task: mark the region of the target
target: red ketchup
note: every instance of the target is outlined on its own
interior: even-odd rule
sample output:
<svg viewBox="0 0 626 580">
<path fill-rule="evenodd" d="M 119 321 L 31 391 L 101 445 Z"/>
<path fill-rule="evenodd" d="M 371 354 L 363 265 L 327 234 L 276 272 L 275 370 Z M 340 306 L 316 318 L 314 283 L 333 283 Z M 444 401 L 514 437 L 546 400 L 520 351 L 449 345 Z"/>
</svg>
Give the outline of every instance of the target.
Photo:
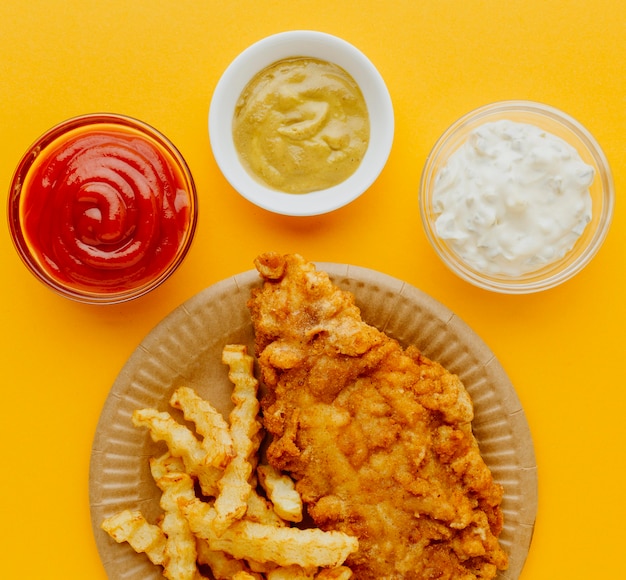
<svg viewBox="0 0 626 580">
<path fill-rule="evenodd" d="M 147 284 L 167 270 L 178 255 L 194 223 L 192 212 L 194 204 L 189 177 L 161 143 L 129 127 L 111 124 L 81 128 L 57 139 L 50 147 L 42 149 L 34 161 L 21 187 L 20 211 L 23 237 L 38 265 L 49 277 L 80 292 L 109 293 L 122 293 Z"/>
</svg>

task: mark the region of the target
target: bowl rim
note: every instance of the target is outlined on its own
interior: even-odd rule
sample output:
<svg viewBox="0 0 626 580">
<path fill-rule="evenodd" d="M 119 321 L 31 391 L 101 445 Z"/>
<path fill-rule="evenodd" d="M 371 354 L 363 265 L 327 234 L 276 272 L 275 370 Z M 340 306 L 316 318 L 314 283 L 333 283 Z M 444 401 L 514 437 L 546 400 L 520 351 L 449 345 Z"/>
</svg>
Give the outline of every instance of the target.
<svg viewBox="0 0 626 580">
<path fill-rule="evenodd" d="M 290 30 L 265 37 L 250 45 L 235 57 L 225 70 L 215 86 L 209 109 L 208 130 L 212 153 L 224 177 L 240 195 L 261 208 L 275 213 L 292 216 L 308 216 L 324 214 L 342 207 L 355 200 L 372 185 L 384 168 L 391 150 L 394 136 L 394 113 L 391 98 L 383 77 L 365 54 L 344 39 L 327 33 L 313 30 Z M 261 184 L 241 165 L 232 137 L 232 120 L 236 103 L 242 91 L 255 74 L 271 64 L 286 58 L 308 56 L 335 63 L 351 75 L 360 87 L 367 104 L 370 118 L 370 140 L 363 160 L 355 172 L 342 183 L 327 189 L 301 194 L 294 194 L 277 191 Z"/>
<path fill-rule="evenodd" d="M 612 222 L 615 203 L 615 190 L 613 177 L 609 162 L 602 148 L 590 131 L 575 118 L 554 106 L 531 100 L 505 100 L 488 103 L 469 111 L 448 126 L 437 140 L 427 156 L 420 179 L 418 199 L 421 218 L 424 230 L 430 244 L 447 267 L 462 279 L 480 288 L 504 294 L 527 294 L 546 290 L 557 286 L 574 277 L 593 259 L 606 239 Z M 489 121 L 489 117 L 506 114 L 510 112 L 529 114 L 536 118 L 545 117 L 561 125 L 571 137 L 577 140 L 593 159 L 600 182 L 600 195 L 601 209 L 596 228 L 587 246 L 584 247 L 577 258 L 560 271 L 556 271 L 565 258 L 545 268 L 528 274 L 519 279 L 503 276 L 492 276 L 478 272 L 468 266 L 441 240 L 435 235 L 429 219 L 430 187 L 438 174 L 434 165 L 440 153 L 451 137 L 461 130 Z M 555 271 L 546 277 L 537 278 L 543 272 L 548 273 L 553 270 Z"/>
<path fill-rule="evenodd" d="M 146 122 L 128 115 L 108 112 L 94 112 L 73 116 L 57 123 L 46 130 L 27 147 L 15 168 L 10 183 L 7 201 L 7 219 L 11 239 L 18 255 L 31 274 L 49 289 L 61 296 L 76 302 L 87 304 L 113 305 L 130 301 L 145 295 L 165 282 L 178 268 L 188 253 L 195 236 L 198 219 L 198 197 L 196 185 L 191 170 L 182 154 L 175 144 L 158 129 Z M 104 125 L 103 124 L 125 126 L 134 130 L 157 142 L 166 149 L 174 162 L 178 164 L 188 186 L 190 205 L 189 223 L 182 241 L 171 262 L 154 278 L 136 287 L 117 292 L 95 291 L 73 288 L 71 284 L 65 284 L 52 276 L 41 267 L 31 251 L 22 231 L 20 200 L 22 188 L 22 178 L 29 170 L 37 156 L 65 133 L 79 127 Z"/>
</svg>

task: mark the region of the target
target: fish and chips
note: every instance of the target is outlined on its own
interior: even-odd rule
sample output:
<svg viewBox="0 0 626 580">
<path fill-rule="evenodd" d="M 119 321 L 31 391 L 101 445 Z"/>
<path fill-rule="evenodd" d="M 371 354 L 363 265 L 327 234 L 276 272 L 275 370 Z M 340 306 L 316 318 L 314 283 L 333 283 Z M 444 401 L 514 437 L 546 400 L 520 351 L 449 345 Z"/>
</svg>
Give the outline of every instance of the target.
<svg viewBox="0 0 626 580">
<path fill-rule="evenodd" d="M 260 397 L 254 359 L 243 345 L 225 345 L 221 362 L 228 365 L 233 407 L 227 419 L 190 387 L 178 387 L 169 400 L 170 406 L 183 414 L 185 425 L 165 410 L 137 409 L 132 416 L 134 426 L 147 429 L 151 438 L 168 448 L 162 455 L 150 458 L 150 472 L 160 492 L 161 517 L 149 523 L 139 510 L 125 510 L 106 519 L 101 526 L 117 543 L 125 542 L 160 567 L 169 580 L 335 580 L 393 578 L 404 579 L 490 580 L 507 568 L 508 558 L 498 540 L 503 526 L 502 487 L 495 482 L 472 433 L 473 404 L 460 379 L 412 346 L 406 349 L 381 331 L 363 321 L 351 293 L 338 289 L 325 274 L 297 255 L 265 254 L 254 262 L 263 281 L 247 301 L 255 334 L 255 353 L 266 394 Z M 269 444 L 261 454 L 262 440 L 268 434 Z"/>
</svg>

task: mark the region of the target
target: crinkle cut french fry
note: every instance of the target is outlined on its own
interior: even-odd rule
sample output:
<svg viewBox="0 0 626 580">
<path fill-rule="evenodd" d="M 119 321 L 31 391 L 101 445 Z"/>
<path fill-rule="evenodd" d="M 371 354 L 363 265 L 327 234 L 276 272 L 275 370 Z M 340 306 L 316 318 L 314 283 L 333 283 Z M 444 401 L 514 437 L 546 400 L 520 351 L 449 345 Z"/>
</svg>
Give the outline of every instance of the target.
<svg viewBox="0 0 626 580">
<path fill-rule="evenodd" d="M 117 543 L 127 542 L 136 552 L 145 554 L 153 564 L 161 565 L 165 563 L 166 536 L 159 526 L 148 523 L 140 511 L 136 510 L 124 510 L 104 520 L 101 525 L 102 529 L 108 533 Z"/>
<path fill-rule="evenodd" d="M 212 544 L 216 548 L 231 553 L 236 557 L 247 557 L 260 562 L 273 561 L 281 566 L 296 564 L 304 567 L 313 566 L 335 566 L 344 562 L 346 558 L 358 548 L 357 540 L 339 532 L 324 532 L 319 529 L 303 529 L 288 527 L 277 528 L 243 520 L 239 520 Z"/>
<path fill-rule="evenodd" d="M 221 476 L 222 471 L 206 463 L 206 452 L 192 432 L 186 427 L 180 424 L 166 412 L 162 412 L 152 409 L 143 409 L 133 412 L 133 423 L 138 427 L 142 426 L 148 428 L 153 441 L 165 441 L 172 455 L 182 457 L 187 472 L 197 478 L 204 494 L 208 496 L 214 496 L 218 491 L 217 482 Z"/>
<path fill-rule="evenodd" d="M 167 537 L 166 552 L 166 560 L 164 566 L 164 576 L 170 580 L 192 580 L 198 576 L 199 572 L 197 566 L 196 544 L 195 537 L 190 530 L 188 525 L 185 519 L 175 512 L 169 512 L 164 515 L 161 527 Z"/>
<path fill-rule="evenodd" d="M 232 399 L 235 406 L 229 415 L 230 429 L 235 455 L 225 469 L 222 477 L 218 483 L 219 492 L 215 501 L 216 516 L 212 524 L 215 533 L 220 536 L 233 522 L 243 517 L 247 507 L 247 500 L 252 490 L 250 481 L 256 462 L 256 455 L 260 442 L 261 425 L 258 419 L 260 406 L 257 398 L 258 382 L 254 375 L 254 362 L 252 357 L 248 355 L 246 347 L 242 345 L 228 345 L 223 348 L 222 361 L 229 366 L 229 378 L 234 384 Z"/>
<path fill-rule="evenodd" d="M 317 566 L 328 567 L 341 565 L 349 555 L 358 549 L 358 540 L 341 532 L 326 532 L 319 529 L 303 529 L 288 527 L 277 527 L 244 520 L 236 521 L 218 538 L 212 530 L 211 522 L 215 517 L 215 509 L 209 504 L 196 499 L 188 503 L 182 502 L 181 507 L 187 518 L 191 529 L 198 536 L 206 540 L 212 549 L 226 552 L 237 558 L 248 558 L 261 563 L 270 561 L 282 566 L 299 565 L 305 567 Z"/>
<path fill-rule="evenodd" d="M 247 500 L 247 508 L 245 516 L 247 520 L 279 527 L 287 526 L 287 522 L 279 517 L 275 511 L 271 503 L 259 495 L 255 489 L 253 488 Z"/>
<path fill-rule="evenodd" d="M 173 394 L 170 400 L 172 406 L 182 411 L 185 419 L 194 423 L 196 432 L 203 437 L 202 445 L 206 452 L 208 462 L 215 467 L 224 468 L 234 454 L 233 443 L 228 424 L 218 410 L 206 400 L 202 399 L 193 389 L 186 387 L 180 387 Z"/>
<path fill-rule="evenodd" d="M 179 505 L 179 500 L 190 501 L 195 498 L 194 482 L 188 474 L 175 470 L 181 466 L 182 461 L 176 462 L 167 454 L 150 461 L 152 474 L 162 493 L 160 501 L 160 505 L 164 512 L 161 528 L 167 538 L 165 550 L 164 576 L 170 580 L 193 580 L 198 577 L 196 544 L 196 540 L 184 515 L 181 511 Z"/>
<path fill-rule="evenodd" d="M 253 468 L 245 458 L 237 456 L 230 462 L 218 484 L 219 492 L 215 500 L 216 517 L 212 522 L 213 529 L 216 535 L 220 535 L 235 521 L 243 517 L 247 508 L 249 495 L 253 490 L 248 480 Z"/>
<path fill-rule="evenodd" d="M 273 505 L 276 512 L 282 519 L 292 522 L 301 522 L 303 517 L 303 504 L 302 499 L 295 487 L 294 481 L 288 476 L 280 472 L 269 465 L 259 465 L 256 471 L 260 482 L 268 497 Z"/>
</svg>

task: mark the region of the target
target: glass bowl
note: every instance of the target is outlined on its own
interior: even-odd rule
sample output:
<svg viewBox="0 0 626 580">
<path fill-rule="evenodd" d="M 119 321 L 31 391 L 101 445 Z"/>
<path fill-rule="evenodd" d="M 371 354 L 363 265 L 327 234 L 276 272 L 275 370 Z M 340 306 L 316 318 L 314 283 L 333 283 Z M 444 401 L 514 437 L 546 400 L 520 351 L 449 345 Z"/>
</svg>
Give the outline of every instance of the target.
<svg viewBox="0 0 626 580">
<path fill-rule="evenodd" d="M 596 254 L 604 241 L 610 227 L 614 208 L 614 187 L 612 175 L 608 162 L 601 148 L 588 130 L 570 116 L 553 107 L 535 102 L 517 100 L 498 102 L 481 107 L 463 116 L 449 127 L 437 141 L 427 159 L 422 173 L 419 195 L 419 204 L 422 221 L 428 240 L 446 266 L 464 280 L 478 287 L 495 292 L 511 294 L 522 294 L 542 291 L 556 286 L 570 279 L 583 269 Z M 531 125 L 560 138 L 576 149 L 583 162 L 593 167 L 595 174 L 589 190 L 591 201 L 591 219 L 570 250 L 560 258 L 540 266 L 533 270 L 517 274 L 489 273 L 472 265 L 455 250 L 450 242 L 438 235 L 435 223 L 441 211 L 433 202 L 433 195 L 438 176 L 452 156 L 470 137 L 475 138 L 473 132 L 484 124 L 503 120 Z"/>
<path fill-rule="evenodd" d="M 208 124 L 211 147 L 218 166 L 229 183 L 240 195 L 263 209 L 283 215 L 304 216 L 323 214 L 347 205 L 366 191 L 377 178 L 385 165 L 391 149 L 394 132 L 394 114 L 390 96 L 383 79 L 372 63 L 361 51 L 342 39 L 317 31 L 298 30 L 279 33 L 265 38 L 250 46 L 235 58 L 225 71 L 216 86 L 210 105 Z M 233 137 L 233 122 L 236 106 L 244 89 L 257 73 L 283 59 L 308 57 L 336 64 L 349 74 L 360 88 L 368 110 L 370 126 L 370 137 L 364 157 L 354 173 L 341 183 L 325 189 L 303 193 L 288 193 L 269 187 L 251 175 L 241 162 Z"/>
<path fill-rule="evenodd" d="M 24 154 L 14 173 L 8 198 L 8 222 L 13 242 L 20 257 L 32 274 L 49 288 L 67 298 L 89 304 L 114 304 L 138 298 L 166 281 L 180 265 L 188 251 L 194 235 L 197 219 L 197 196 L 193 179 L 185 160 L 173 144 L 157 130 L 143 122 L 126 116 L 106 113 L 85 115 L 69 119 L 53 127 L 36 140 Z"/>
</svg>

